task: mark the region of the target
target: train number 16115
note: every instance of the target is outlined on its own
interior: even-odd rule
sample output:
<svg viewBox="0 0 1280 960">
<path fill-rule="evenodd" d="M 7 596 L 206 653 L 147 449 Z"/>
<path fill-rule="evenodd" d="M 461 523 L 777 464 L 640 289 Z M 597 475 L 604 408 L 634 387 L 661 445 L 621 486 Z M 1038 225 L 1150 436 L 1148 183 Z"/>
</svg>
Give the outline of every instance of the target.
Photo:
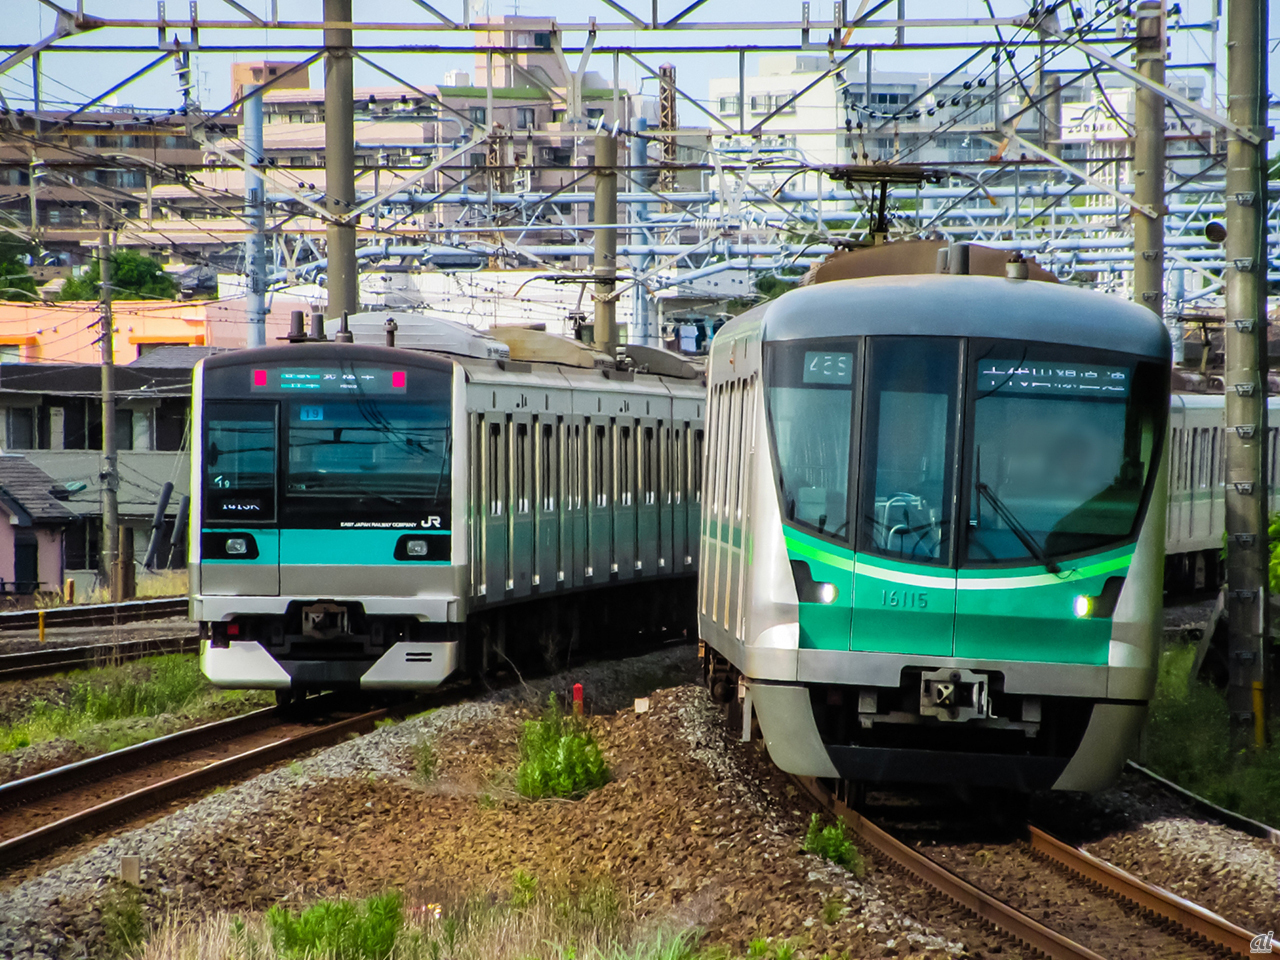
<svg viewBox="0 0 1280 960">
<path fill-rule="evenodd" d="M 895 608 L 916 609 L 926 609 L 928 605 L 927 591 L 882 590 L 882 606 Z"/>
</svg>

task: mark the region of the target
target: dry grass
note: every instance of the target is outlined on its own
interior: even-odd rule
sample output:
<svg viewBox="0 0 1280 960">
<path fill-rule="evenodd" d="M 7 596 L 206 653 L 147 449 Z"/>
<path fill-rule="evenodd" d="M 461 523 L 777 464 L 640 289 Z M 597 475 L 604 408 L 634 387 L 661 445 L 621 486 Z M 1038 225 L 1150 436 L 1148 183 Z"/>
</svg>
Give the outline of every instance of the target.
<svg viewBox="0 0 1280 960">
<path fill-rule="evenodd" d="M 562 888 L 528 897 L 477 897 L 449 909 L 433 902 L 406 903 L 403 923 L 390 954 L 368 960 L 576 960 L 693 960 L 707 956 L 696 948 L 696 931 L 675 932 L 642 926 L 629 904 L 622 904 L 613 885 L 603 881 L 574 891 Z M 299 954 L 281 949 L 267 916 L 247 920 L 223 914 L 196 921 L 169 916 L 131 960 L 293 960 Z M 307 960 L 331 960 L 330 954 L 306 951 Z"/>
<path fill-rule="evenodd" d="M 137 579 L 137 594 L 138 598 L 185 596 L 188 592 L 188 575 L 185 569 L 139 572 Z"/>
</svg>

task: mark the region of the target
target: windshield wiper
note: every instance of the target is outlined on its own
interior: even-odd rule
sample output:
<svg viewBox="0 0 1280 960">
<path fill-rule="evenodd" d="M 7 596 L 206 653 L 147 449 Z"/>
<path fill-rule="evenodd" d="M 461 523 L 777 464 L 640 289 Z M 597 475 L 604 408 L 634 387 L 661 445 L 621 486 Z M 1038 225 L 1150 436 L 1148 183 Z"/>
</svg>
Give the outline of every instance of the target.
<svg viewBox="0 0 1280 960">
<path fill-rule="evenodd" d="M 993 509 L 1012 531 L 1032 557 L 1044 566 L 1049 573 L 1060 573 L 1060 566 L 1048 559 L 1042 547 L 987 484 L 979 481 L 975 483 L 975 490 L 986 499 Z"/>
</svg>

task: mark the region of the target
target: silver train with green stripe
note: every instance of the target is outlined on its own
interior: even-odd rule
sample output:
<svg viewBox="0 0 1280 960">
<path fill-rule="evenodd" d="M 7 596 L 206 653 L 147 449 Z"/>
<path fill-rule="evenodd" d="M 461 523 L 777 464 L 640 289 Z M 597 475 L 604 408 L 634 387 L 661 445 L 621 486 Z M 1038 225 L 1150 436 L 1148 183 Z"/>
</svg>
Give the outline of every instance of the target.
<svg viewBox="0 0 1280 960">
<path fill-rule="evenodd" d="M 1063 285 L 980 276 L 917 275 L 834 281 L 802 287 L 729 321 L 716 336 L 711 352 L 698 604 L 705 679 L 719 700 L 740 704 L 744 738 L 759 729 L 776 764 L 790 773 L 857 782 L 908 782 L 1093 791 L 1114 781 L 1140 730 L 1155 683 L 1168 489 L 1164 456 L 1169 409 L 1170 343 L 1160 319 L 1128 301 Z"/>
<path fill-rule="evenodd" d="M 509 664 L 556 665 L 582 637 L 607 637 L 612 644 L 693 631 L 705 383 L 701 369 L 657 350 L 623 365 L 579 345 L 522 330 L 523 359 L 512 359 L 513 347 L 455 324 L 401 315 L 396 349 L 364 343 L 302 342 L 223 354 L 202 360 L 194 373 L 193 516 L 201 525 L 190 546 L 191 618 L 201 623 L 203 671 L 222 687 L 274 689 L 282 701 L 315 690 L 424 689 L 460 671 L 476 674 Z M 353 329 L 383 338 L 384 314 L 353 318 Z"/>
</svg>

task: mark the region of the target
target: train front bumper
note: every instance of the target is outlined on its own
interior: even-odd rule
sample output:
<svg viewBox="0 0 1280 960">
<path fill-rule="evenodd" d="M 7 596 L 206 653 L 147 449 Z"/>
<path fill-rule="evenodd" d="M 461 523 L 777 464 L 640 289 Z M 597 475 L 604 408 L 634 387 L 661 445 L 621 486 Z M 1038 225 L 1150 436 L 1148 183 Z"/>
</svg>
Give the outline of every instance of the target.
<svg viewBox="0 0 1280 960">
<path fill-rule="evenodd" d="M 236 689 L 351 689 L 372 690 L 403 689 L 429 689 L 439 685 L 457 669 L 460 659 L 459 642 L 397 642 L 375 659 L 278 660 L 261 644 L 255 641 L 229 641 L 223 646 L 204 638 L 201 643 L 201 669 L 215 686 Z"/>
</svg>

